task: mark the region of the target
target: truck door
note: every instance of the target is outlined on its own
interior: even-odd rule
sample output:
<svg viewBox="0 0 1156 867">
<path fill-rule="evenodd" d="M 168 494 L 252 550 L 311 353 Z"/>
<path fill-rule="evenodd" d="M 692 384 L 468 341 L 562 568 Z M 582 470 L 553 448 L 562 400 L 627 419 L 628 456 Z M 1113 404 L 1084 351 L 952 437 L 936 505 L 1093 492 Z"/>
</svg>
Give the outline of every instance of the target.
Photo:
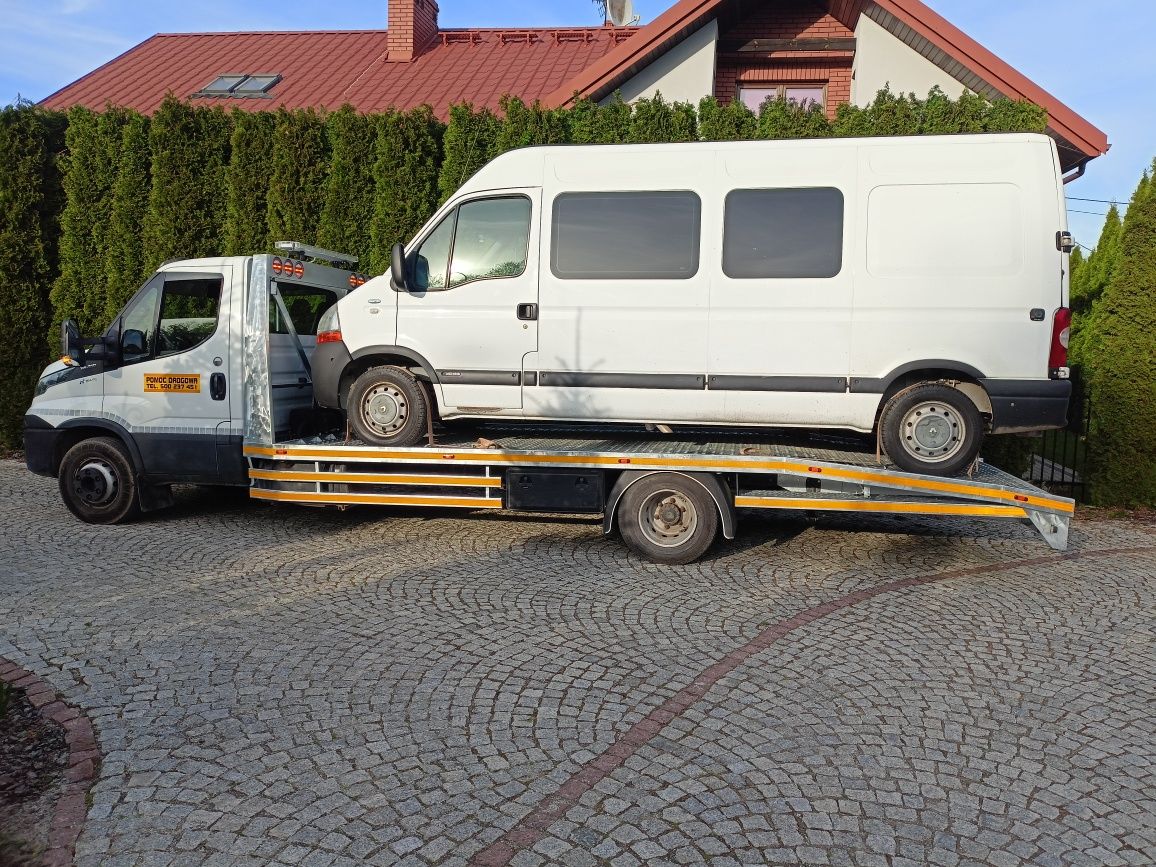
<svg viewBox="0 0 1156 867">
<path fill-rule="evenodd" d="M 231 298 L 235 292 L 232 265 L 214 267 L 183 266 L 180 271 L 158 273 L 127 306 L 118 323 L 121 365 L 105 376 L 104 414 L 127 429 L 139 448 L 146 475 L 158 482 L 216 482 L 222 480 L 218 459 L 218 438 L 231 429 L 230 393 L 242 384 L 230 381 Z"/>
<path fill-rule="evenodd" d="M 461 202 L 415 245 L 407 258 L 409 290 L 399 294 L 397 314 L 397 345 L 422 355 L 433 368 L 440 383 L 441 402 L 444 407 L 486 411 L 521 409 L 524 358 L 537 350 L 538 252 L 540 189 L 526 189 L 479 196 Z"/>
</svg>

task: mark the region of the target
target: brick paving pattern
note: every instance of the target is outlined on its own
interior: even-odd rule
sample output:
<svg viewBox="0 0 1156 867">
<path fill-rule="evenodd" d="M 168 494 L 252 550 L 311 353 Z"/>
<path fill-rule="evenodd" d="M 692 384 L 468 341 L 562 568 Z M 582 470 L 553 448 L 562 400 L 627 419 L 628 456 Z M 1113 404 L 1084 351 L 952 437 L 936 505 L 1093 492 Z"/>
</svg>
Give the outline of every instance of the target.
<svg viewBox="0 0 1156 867">
<path fill-rule="evenodd" d="M 176 509 L 123 528 L 92 528 L 70 519 L 52 483 L 0 462 L 0 654 L 40 676 L 91 719 L 104 755 L 76 852 L 76 864 L 465 864 L 501 852 L 514 864 L 1152 864 L 1156 860 L 1156 536 L 1125 523 L 1075 523 L 1072 558 L 1051 557 L 1033 530 L 1016 524 L 929 520 L 744 517 L 743 534 L 695 566 L 672 568 L 641 563 L 593 522 L 261 507 L 233 492 L 189 491 Z M 555 802 L 559 815 L 535 822 Z"/>
</svg>

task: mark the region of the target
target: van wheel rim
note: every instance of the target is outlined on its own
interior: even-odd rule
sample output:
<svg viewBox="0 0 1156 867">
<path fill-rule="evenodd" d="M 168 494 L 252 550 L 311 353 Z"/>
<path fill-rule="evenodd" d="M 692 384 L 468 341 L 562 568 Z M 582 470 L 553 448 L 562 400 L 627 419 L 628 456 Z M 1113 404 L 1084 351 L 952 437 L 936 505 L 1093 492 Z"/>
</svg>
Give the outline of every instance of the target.
<svg viewBox="0 0 1156 867">
<path fill-rule="evenodd" d="M 115 498 L 118 490 L 116 473 L 108 463 L 98 460 L 90 460 L 78 468 L 73 475 L 73 490 L 77 498 L 89 506 L 96 507 L 106 505 Z"/>
<path fill-rule="evenodd" d="M 387 384 L 380 384 L 369 390 L 361 401 L 361 417 L 367 427 L 383 435 L 392 435 L 404 427 L 409 417 L 409 406 L 403 393 L 394 386 Z"/>
<path fill-rule="evenodd" d="M 959 453 L 962 448 L 967 433 L 964 421 L 950 406 L 934 402 L 925 402 L 916 406 L 909 411 L 902 421 L 902 431 L 903 445 L 908 454 L 924 463 L 938 464 L 949 460 Z"/>
<path fill-rule="evenodd" d="M 698 524 L 698 515 L 696 507 L 690 499 L 680 492 L 669 490 L 663 490 L 652 494 L 644 500 L 639 509 L 638 523 L 646 539 L 659 547 L 672 548 L 684 544 L 693 536 Z"/>
</svg>

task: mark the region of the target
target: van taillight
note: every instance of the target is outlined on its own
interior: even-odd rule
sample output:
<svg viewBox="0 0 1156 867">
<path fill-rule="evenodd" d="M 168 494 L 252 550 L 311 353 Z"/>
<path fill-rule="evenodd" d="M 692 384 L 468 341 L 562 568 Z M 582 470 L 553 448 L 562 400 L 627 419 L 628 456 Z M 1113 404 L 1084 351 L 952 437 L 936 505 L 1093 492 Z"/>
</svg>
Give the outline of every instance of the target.
<svg viewBox="0 0 1156 867">
<path fill-rule="evenodd" d="M 342 335 L 341 331 L 325 331 L 317 334 L 316 341 L 317 344 L 332 343 L 337 343 L 342 341 Z"/>
<path fill-rule="evenodd" d="M 1066 378 L 1068 362 L 1068 352 L 1072 315 L 1069 308 L 1059 308 L 1054 315 L 1053 329 L 1049 359 L 1049 373 L 1052 378 Z"/>
</svg>

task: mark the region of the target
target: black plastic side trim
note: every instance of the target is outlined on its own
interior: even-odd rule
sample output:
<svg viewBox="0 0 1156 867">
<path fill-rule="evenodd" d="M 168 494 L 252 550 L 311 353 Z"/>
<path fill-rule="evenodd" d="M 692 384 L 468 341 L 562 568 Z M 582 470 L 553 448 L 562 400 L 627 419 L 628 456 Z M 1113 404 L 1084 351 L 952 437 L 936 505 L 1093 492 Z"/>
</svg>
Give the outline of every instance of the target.
<svg viewBox="0 0 1156 867">
<path fill-rule="evenodd" d="M 537 372 L 528 372 L 524 374 L 523 383 L 526 386 L 533 387 L 538 385 L 538 376 Z"/>
<path fill-rule="evenodd" d="M 615 373 L 553 372 L 540 372 L 540 384 L 545 387 L 578 387 L 601 388 L 690 390 L 702 390 L 705 386 L 705 376 L 685 374 L 637 374 Z"/>
<path fill-rule="evenodd" d="M 437 384 L 441 384 L 435 368 L 420 354 L 409 349 L 397 346 L 379 346 L 365 347 L 352 353 L 352 360 L 358 360 L 369 356 L 380 355 L 393 355 L 405 358 L 415 363 Z"/>
<path fill-rule="evenodd" d="M 863 377 L 851 377 L 850 382 L 850 392 L 856 394 L 883 394 L 899 378 L 911 372 L 922 370 L 943 370 L 957 372 L 975 380 L 983 380 L 984 374 L 974 367 L 961 362 L 939 359 L 929 359 L 905 364 L 893 371 L 886 377 L 879 379 Z"/>
<path fill-rule="evenodd" d="M 793 392 L 820 393 L 844 393 L 847 389 L 847 379 L 843 377 L 798 377 L 790 376 L 784 377 L 737 375 L 718 375 L 708 377 L 709 388 L 713 391 Z"/>
<path fill-rule="evenodd" d="M 314 400 L 319 406 L 335 409 L 339 407 L 339 388 L 344 371 L 351 362 L 352 358 L 344 342 L 318 343 L 313 352 L 311 361 L 314 395 Z"/>
<path fill-rule="evenodd" d="M 1063 428 L 1068 425 L 1069 403 L 1073 384 L 1066 380 L 1004 380 L 992 379 L 982 381 L 992 403 L 992 432 L 996 434 L 1029 432 Z"/>
<path fill-rule="evenodd" d="M 107 419 L 99 418 L 77 418 L 65 422 L 60 425 L 59 430 L 72 430 L 78 428 L 93 428 L 105 431 L 115 436 L 123 442 L 128 450 L 135 469 L 139 474 L 144 472 L 145 465 L 138 445 L 132 434 L 120 425 Z"/>
<path fill-rule="evenodd" d="M 473 371 L 451 370 L 438 370 L 438 376 L 442 383 L 451 385 L 455 384 L 509 386 L 517 386 L 521 384 L 521 373 L 516 371 Z"/>
<path fill-rule="evenodd" d="M 24 446 L 26 466 L 29 471 L 37 475 L 52 477 L 56 476 L 55 456 L 57 442 L 60 432 L 45 421 L 34 415 L 24 415 Z"/>
</svg>

